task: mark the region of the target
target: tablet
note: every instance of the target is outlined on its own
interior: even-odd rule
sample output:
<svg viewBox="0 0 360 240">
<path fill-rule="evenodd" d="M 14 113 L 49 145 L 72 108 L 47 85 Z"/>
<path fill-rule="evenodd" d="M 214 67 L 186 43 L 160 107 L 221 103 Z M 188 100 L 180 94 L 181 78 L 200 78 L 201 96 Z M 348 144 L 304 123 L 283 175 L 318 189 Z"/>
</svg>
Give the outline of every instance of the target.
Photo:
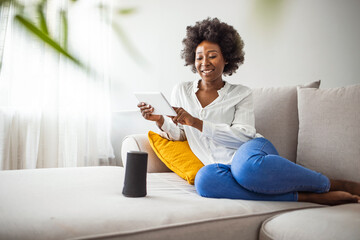
<svg viewBox="0 0 360 240">
<path fill-rule="evenodd" d="M 154 112 L 152 114 L 156 115 L 160 115 L 175 116 L 177 115 L 175 111 L 165 97 L 161 92 L 134 92 L 134 94 L 140 102 L 143 102 L 150 105 L 154 108 Z"/>
</svg>

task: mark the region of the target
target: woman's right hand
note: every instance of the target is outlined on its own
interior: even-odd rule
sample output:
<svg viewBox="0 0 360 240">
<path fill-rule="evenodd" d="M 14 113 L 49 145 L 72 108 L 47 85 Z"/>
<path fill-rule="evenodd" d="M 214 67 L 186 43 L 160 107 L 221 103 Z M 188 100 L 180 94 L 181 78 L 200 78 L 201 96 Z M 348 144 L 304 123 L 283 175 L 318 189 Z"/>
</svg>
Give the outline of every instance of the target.
<svg viewBox="0 0 360 240">
<path fill-rule="evenodd" d="M 145 104 L 147 103 L 141 102 L 136 106 L 141 109 L 140 110 L 142 115 L 146 120 L 155 121 L 156 121 L 157 125 L 161 128 L 161 125 L 162 127 L 164 121 L 164 117 L 161 115 L 154 115 L 152 114 L 154 110 L 154 108 L 150 105 Z"/>
</svg>

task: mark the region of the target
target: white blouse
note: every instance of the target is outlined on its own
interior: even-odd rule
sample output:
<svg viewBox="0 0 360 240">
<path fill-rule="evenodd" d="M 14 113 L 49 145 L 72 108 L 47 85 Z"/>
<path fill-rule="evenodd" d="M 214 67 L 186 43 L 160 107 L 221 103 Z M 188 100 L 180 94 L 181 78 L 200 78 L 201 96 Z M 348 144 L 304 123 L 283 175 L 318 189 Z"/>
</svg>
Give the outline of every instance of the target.
<svg viewBox="0 0 360 240">
<path fill-rule="evenodd" d="M 170 118 L 166 117 L 162 129 L 161 135 L 171 140 L 188 140 L 189 145 L 194 154 L 201 160 L 204 165 L 216 163 L 231 164 L 232 158 L 237 149 L 245 142 L 257 136 L 255 128 L 252 93 L 251 89 L 242 85 L 236 85 L 225 82 L 225 84 L 218 92 L 218 97 L 206 107 L 202 107 L 195 93 L 198 91 L 198 81 L 192 82 L 184 82 L 176 85 L 172 93 L 171 100 L 172 106 L 181 107 L 193 116 L 203 121 L 203 130 L 202 132 L 195 128 L 186 125 L 174 124 Z"/>
</svg>

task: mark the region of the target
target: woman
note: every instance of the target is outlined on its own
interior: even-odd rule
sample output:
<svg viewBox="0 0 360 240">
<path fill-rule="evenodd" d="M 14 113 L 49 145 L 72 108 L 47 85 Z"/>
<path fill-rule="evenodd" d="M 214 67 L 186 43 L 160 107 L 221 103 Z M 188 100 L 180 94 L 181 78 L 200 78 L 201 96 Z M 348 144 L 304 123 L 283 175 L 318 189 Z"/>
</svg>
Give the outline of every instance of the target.
<svg viewBox="0 0 360 240">
<path fill-rule="evenodd" d="M 201 80 L 193 82 L 183 82 L 175 87 L 172 94 L 172 103 L 179 107 L 174 107 L 177 116 L 169 118 L 151 114 L 154 110 L 151 106 L 144 103 L 138 105 L 144 118 L 155 122 L 167 138 L 173 140 L 183 140 L 187 139 L 193 152 L 206 165 L 196 174 L 195 187 L 200 195 L 206 197 L 272 201 L 302 201 L 333 205 L 360 202 L 360 183 L 330 179 L 322 174 L 305 168 L 279 156 L 274 146 L 266 139 L 256 133 L 251 90 L 245 86 L 230 84 L 222 79 L 222 75 L 232 75 L 244 61 L 243 42 L 238 33 L 233 27 L 221 22 L 216 18 L 209 18 L 187 28 L 187 37 L 183 40 L 184 48 L 181 54 L 187 65 L 192 66 L 192 70 L 200 75 Z"/>
</svg>

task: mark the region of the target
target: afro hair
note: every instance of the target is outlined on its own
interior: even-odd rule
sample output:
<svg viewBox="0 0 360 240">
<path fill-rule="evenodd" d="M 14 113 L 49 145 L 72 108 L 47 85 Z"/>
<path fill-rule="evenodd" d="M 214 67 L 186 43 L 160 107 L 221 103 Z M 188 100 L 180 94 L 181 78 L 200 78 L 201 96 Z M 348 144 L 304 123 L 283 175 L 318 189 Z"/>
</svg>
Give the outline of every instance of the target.
<svg viewBox="0 0 360 240">
<path fill-rule="evenodd" d="M 195 52 L 197 47 L 202 41 L 206 40 L 215 43 L 219 45 L 224 59 L 227 63 L 224 68 L 223 75 L 232 75 L 244 61 L 244 43 L 239 34 L 233 27 L 223 22 L 216 18 L 208 18 L 204 20 L 196 22 L 195 26 L 188 26 L 186 30 L 186 36 L 182 41 L 184 48 L 181 53 L 181 57 L 185 60 L 185 66 L 192 66 L 192 71 L 196 74 L 195 61 Z"/>
</svg>

